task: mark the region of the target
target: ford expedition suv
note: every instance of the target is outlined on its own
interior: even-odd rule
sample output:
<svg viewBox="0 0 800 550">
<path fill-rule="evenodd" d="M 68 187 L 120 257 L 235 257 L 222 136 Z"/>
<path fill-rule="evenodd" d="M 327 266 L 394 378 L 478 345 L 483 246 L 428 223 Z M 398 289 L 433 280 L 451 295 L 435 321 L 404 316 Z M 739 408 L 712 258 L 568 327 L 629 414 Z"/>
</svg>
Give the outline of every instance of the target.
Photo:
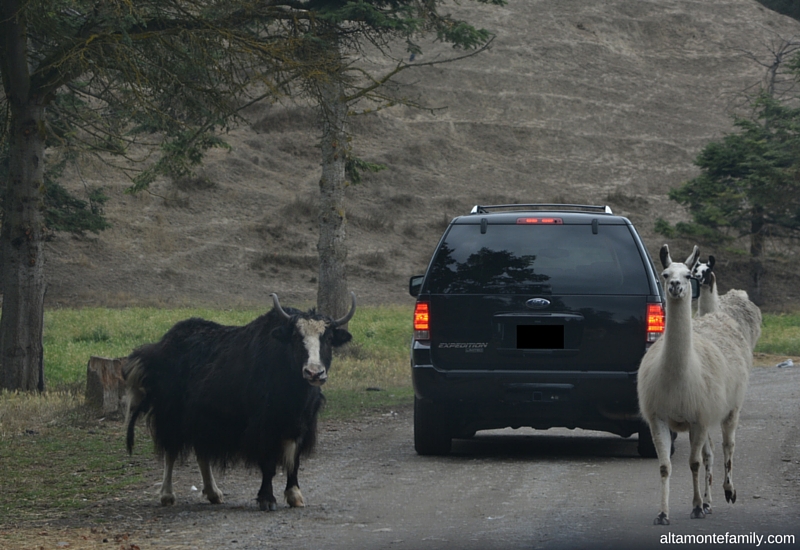
<svg viewBox="0 0 800 550">
<path fill-rule="evenodd" d="M 424 276 L 411 277 L 409 291 L 416 299 L 411 359 L 414 390 L 414 444 L 419 455 L 448 454 L 453 438 L 470 437 L 478 430 L 527 426 L 539 429 L 562 427 L 606 431 L 625 437 L 638 433 L 640 455 L 656 456 L 649 431 L 638 415 L 636 380 L 638 365 L 648 347 L 664 330 L 663 290 L 650 257 L 630 220 L 613 214 L 608 207 L 572 205 L 505 205 L 474 207 L 471 213 L 452 220 L 437 246 Z"/>
</svg>

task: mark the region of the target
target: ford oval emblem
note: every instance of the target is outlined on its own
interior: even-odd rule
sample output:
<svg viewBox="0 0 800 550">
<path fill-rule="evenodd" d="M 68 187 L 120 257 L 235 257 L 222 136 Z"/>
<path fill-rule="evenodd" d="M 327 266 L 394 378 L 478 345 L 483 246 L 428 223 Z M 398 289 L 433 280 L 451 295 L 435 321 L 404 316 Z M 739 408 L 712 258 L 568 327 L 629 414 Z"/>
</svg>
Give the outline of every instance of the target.
<svg viewBox="0 0 800 550">
<path fill-rule="evenodd" d="M 539 309 L 544 308 L 550 305 L 552 303 L 548 300 L 543 298 L 533 298 L 526 301 L 526 306 L 532 309 Z"/>
</svg>

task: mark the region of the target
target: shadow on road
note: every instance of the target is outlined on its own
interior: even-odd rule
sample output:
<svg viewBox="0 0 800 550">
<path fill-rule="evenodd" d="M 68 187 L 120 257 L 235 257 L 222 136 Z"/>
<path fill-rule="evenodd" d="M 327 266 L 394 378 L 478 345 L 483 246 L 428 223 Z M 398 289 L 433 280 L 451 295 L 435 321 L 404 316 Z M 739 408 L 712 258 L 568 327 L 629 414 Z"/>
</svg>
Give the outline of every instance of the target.
<svg viewBox="0 0 800 550">
<path fill-rule="evenodd" d="M 479 433 L 471 439 L 454 439 L 451 457 L 487 458 L 531 460 L 556 457 L 573 459 L 606 457 L 639 459 L 636 436 L 625 438 L 609 434 L 579 430 L 559 430 L 560 433 L 554 434 L 550 431 L 541 431 L 527 430 L 523 433 L 511 430 L 496 430 Z"/>
</svg>

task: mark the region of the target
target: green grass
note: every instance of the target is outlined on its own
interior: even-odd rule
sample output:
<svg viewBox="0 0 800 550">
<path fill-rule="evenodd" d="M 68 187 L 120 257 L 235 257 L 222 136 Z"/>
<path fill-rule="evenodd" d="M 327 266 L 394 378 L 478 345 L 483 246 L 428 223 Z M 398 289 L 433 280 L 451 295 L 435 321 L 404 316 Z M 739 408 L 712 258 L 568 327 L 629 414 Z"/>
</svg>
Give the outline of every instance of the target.
<svg viewBox="0 0 800 550">
<path fill-rule="evenodd" d="M 110 499 L 117 499 L 121 491 L 142 485 L 144 474 L 153 470 L 152 448 L 145 444 L 134 450 L 132 457 L 125 452 L 123 426 L 118 422 L 99 422 L 64 394 L 46 397 L 42 405 L 41 397 L 3 392 L 0 396 L 0 413 L 7 412 L 11 405 L 18 410 L 27 410 L 28 416 L 24 431 L 0 437 L 0 464 L 4 465 L 0 485 L 0 525 L 21 520 L 53 519 L 67 516 L 90 507 L 100 508 Z"/>
<path fill-rule="evenodd" d="M 413 389 L 410 384 L 407 386 L 390 388 L 379 392 L 370 390 L 360 391 L 337 389 L 325 389 L 326 404 L 321 414 L 321 418 L 352 418 L 369 411 L 386 411 L 412 404 L 414 394 Z"/>
<path fill-rule="evenodd" d="M 229 325 L 243 325 L 254 319 L 264 311 L 230 310 L 133 308 L 126 309 L 86 308 L 53 310 L 45 312 L 44 345 L 45 375 L 47 387 L 54 390 L 82 391 L 86 381 L 86 365 L 90 356 L 123 357 L 142 344 L 157 341 L 175 322 L 191 317 L 200 317 Z M 393 395 L 410 396 L 409 344 L 411 335 L 412 306 L 393 306 L 371 307 L 367 306 L 359 308 L 349 327 L 354 340 L 335 354 L 328 382 L 324 389 L 328 399 L 327 415 L 337 415 L 339 410 L 337 403 L 341 400 L 347 401 L 343 411 L 353 411 L 353 403 L 363 401 L 366 407 L 381 406 L 381 398 L 386 397 L 388 406 L 395 402 L 386 391 L 396 390 Z"/>
<path fill-rule="evenodd" d="M 759 353 L 765 353 L 775 355 L 781 355 L 800 356 L 800 312 L 790 314 L 763 314 L 762 334 L 755 351 Z"/>
<path fill-rule="evenodd" d="M 58 309 L 45 312 L 44 337 L 44 352 L 45 376 L 48 387 L 60 389 L 75 389 L 77 385 L 86 383 L 86 365 L 90 356 L 117 357 L 127 356 L 133 349 L 145 343 L 156 341 L 176 322 L 193 316 L 206 318 L 223 324 L 245 324 L 264 312 L 232 310 L 131 308 L 127 309 L 86 308 L 82 309 Z"/>
<path fill-rule="evenodd" d="M 264 312 L 253 310 L 164 309 L 148 308 L 112 309 L 102 308 L 50 310 L 45 313 L 44 353 L 46 382 L 49 389 L 82 392 L 85 382 L 87 362 L 90 356 L 125 357 L 137 346 L 157 340 L 177 321 L 195 316 L 230 325 L 246 324 Z M 408 349 L 411 333 L 411 305 L 403 306 L 361 307 L 349 325 L 354 341 L 336 354 L 325 392 L 329 398 L 327 414 L 338 415 L 341 401 L 341 414 L 351 414 L 355 403 L 363 402 L 365 408 L 380 406 L 381 399 L 385 397 L 389 406 L 394 402 L 388 395 L 402 395 L 410 399 L 410 374 L 408 366 Z M 800 313 L 790 314 L 764 314 L 763 334 L 755 351 L 767 354 L 800 356 Z M 379 392 L 365 392 L 368 388 L 384 390 Z"/>
<path fill-rule="evenodd" d="M 157 340 L 177 321 L 195 316 L 230 325 L 246 324 L 264 312 L 252 310 L 171 309 L 141 308 L 120 309 L 87 308 L 83 309 L 60 309 L 47 311 L 45 315 L 44 349 L 45 373 L 48 389 L 81 391 L 85 384 L 86 364 L 90 356 L 125 357 L 137 346 Z M 403 306 L 360 307 L 350 326 L 354 341 L 336 355 L 325 391 L 330 396 L 342 396 L 349 392 L 362 392 L 369 388 L 396 390 L 410 388 L 410 374 L 408 366 L 408 349 L 411 333 L 411 305 Z M 759 353 L 800 356 L 800 313 L 792 314 L 764 314 L 763 334 L 756 349 Z M 336 411 L 335 400 L 329 399 L 329 411 Z M 373 395 L 363 400 L 370 403 L 382 395 Z"/>
<path fill-rule="evenodd" d="M 264 310 L 229 310 L 136 308 L 124 309 L 87 308 L 53 310 L 45 312 L 44 349 L 45 376 L 48 389 L 82 391 L 86 380 L 86 365 L 90 356 L 123 357 L 142 344 L 158 340 L 175 322 L 191 317 L 200 317 L 229 325 L 243 325 L 255 319 Z M 412 306 L 360 307 L 349 326 L 353 341 L 335 354 L 328 382 L 324 388 L 328 401 L 328 411 L 337 409 L 336 401 L 346 401 L 345 410 L 353 411 L 355 403 L 363 402 L 365 407 L 379 406 L 384 396 L 388 405 L 396 404 L 397 396 L 410 397 L 409 345 L 411 336 Z"/>
<path fill-rule="evenodd" d="M 0 517 L 34 519 L 38 516 L 55 517 L 91 506 L 96 506 L 105 499 L 116 497 L 122 489 L 140 484 L 143 480 L 143 473 L 152 469 L 152 458 L 146 445 L 133 457 L 129 457 L 120 442 L 125 437 L 121 434 L 106 434 L 87 437 L 85 429 L 68 426 L 45 434 L 22 436 L 11 441 L 0 441 L 0 462 L 13 465 L 4 476 L 4 486 L 0 504 Z"/>
</svg>

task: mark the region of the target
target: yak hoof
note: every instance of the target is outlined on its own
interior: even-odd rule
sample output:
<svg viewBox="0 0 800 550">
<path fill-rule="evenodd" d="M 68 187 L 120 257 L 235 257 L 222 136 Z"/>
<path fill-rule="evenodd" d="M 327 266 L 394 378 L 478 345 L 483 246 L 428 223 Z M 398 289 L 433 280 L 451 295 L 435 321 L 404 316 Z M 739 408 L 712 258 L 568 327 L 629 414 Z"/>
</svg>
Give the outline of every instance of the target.
<svg viewBox="0 0 800 550">
<path fill-rule="evenodd" d="M 666 514 L 667 513 L 662 512 L 656 517 L 654 521 L 654 525 L 668 525 L 671 523 L 670 522 Z"/>
<path fill-rule="evenodd" d="M 272 502 L 265 500 L 259 500 L 258 502 L 260 510 L 263 511 L 273 511 L 277 510 L 277 506 L 276 502 L 272 501 Z"/>
<path fill-rule="evenodd" d="M 305 507 L 304 499 L 300 490 L 297 486 L 295 486 L 285 491 L 285 496 L 288 504 L 292 507 Z"/>
<path fill-rule="evenodd" d="M 204 487 L 203 493 L 211 504 L 221 504 L 223 501 L 223 495 L 221 491 L 217 490 L 216 491 L 212 490 L 208 490 Z"/>
<path fill-rule="evenodd" d="M 175 502 L 175 498 L 174 494 L 162 494 L 161 497 L 160 501 L 162 506 L 169 506 L 174 505 Z"/>
<path fill-rule="evenodd" d="M 704 507 L 698 506 L 693 509 L 693 510 L 690 516 L 692 520 L 693 519 L 701 519 L 705 518 L 705 514 L 703 508 Z"/>
<path fill-rule="evenodd" d="M 734 490 L 725 490 L 726 501 L 730 502 L 731 503 L 735 503 L 736 501 L 736 491 Z"/>
</svg>

